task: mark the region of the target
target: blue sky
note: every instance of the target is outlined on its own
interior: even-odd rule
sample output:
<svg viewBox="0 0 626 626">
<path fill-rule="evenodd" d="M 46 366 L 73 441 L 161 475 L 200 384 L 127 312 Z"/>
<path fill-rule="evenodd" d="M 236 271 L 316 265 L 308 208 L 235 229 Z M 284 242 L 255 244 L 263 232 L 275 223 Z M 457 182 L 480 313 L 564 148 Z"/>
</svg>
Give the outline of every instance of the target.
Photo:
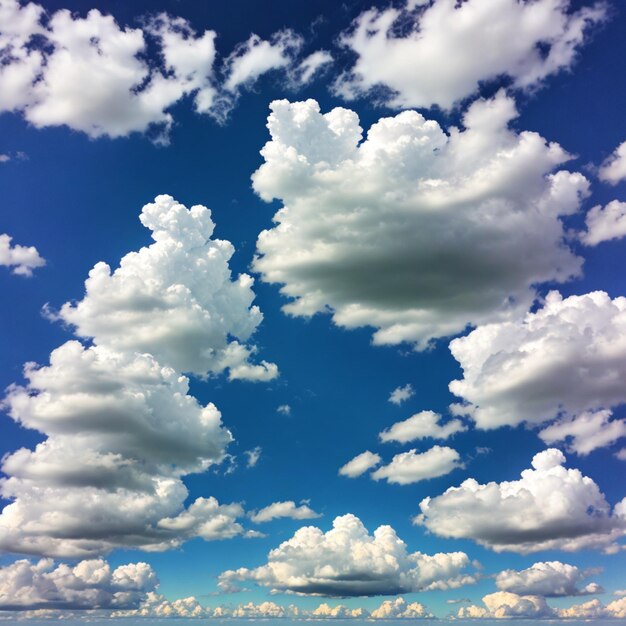
<svg viewBox="0 0 626 626">
<path fill-rule="evenodd" d="M 270 10 L 254 2 L 0 2 L 0 236 L 1 388 L 0 619 L 140 622 L 144 619 L 408 619 L 613 621 L 626 617 L 624 565 L 626 429 L 626 289 L 622 269 L 626 256 L 626 90 L 617 69 L 626 52 L 623 6 L 586 0 L 421 0 L 409 2 L 273 2 Z"/>
</svg>

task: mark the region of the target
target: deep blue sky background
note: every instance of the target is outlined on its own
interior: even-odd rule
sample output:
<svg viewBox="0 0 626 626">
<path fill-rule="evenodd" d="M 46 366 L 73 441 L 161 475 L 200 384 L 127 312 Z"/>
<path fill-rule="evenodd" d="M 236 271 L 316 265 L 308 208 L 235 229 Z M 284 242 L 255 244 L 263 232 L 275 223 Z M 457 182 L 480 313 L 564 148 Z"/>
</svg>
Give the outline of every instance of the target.
<svg viewBox="0 0 626 626">
<path fill-rule="evenodd" d="M 202 403 L 215 402 L 235 437 L 234 455 L 260 445 L 264 451 L 256 468 L 246 470 L 242 456 L 236 471 L 224 477 L 222 471 L 189 477 L 190 498 L 213 495 L 223 502 L 241 501 L 251 510 L 276 500 L 306 499 L 325 516 L 316 522 L 327 531 L 334 516 L 352 511 L 370 528 L 390 523 L 413 551 L 464 550 L 493 574 L 505 565 L 521 569 L 538 559 L 511 554 L 497 555 L 468 541 L 443 540 L 429 535 L 409 522 L 423 497 L 436 494 L 472 475 L 479 481 L 515 479 L 544 444 L 525 428 L 468 432 L 452 441 L 463 457 L 476 456 L 465 468 L 443 477 L 406 486 L 337 477 L 337 468 L 364 449 L 378 451 L 388 460 L 400 447 L 377 444 L 378 431 L 425 408 L 443 412 L 452 399 L 446 384 L 460 373 L 443 340 L 430 353 L 411 353 L 407 348 L 370 346 L 370 330 L 344 331 L 333 326 L 328 317 L 318 315 L 310 321 L 283 316 L 277 287 L 256 282 L 255 291 L 265 319 L 256 336 L 263 357 L 280 365 L 281 377 L 271 384 L 226 383 L 221 379 L 192 383 L 192 391 Z M 54 307 L 82 295 L 84 278 L 97 260 L 116 266 L 121 256 L 150 242 L 137 217 L 142 206 L 158 194 L 167 193 L 186 205 L 203 204 L 212 209 L 218 237 L 230 240 L 237 250 L 231 265 L 235 274 L 249 269 L 258 232 L 269 226 L 277 205 L 263 203 L 251 190 L 250 175 L 261 163 L 259 150 L 268 138 L 265 124 L 270 100 L 316 98 L 324 111 L 339 104 L 357 110 L 364 128 L 389 111 L 362 100 L 347 105 L 329 94 L 324 76 L 296 95 L 286 90 L 279 79 L 269 75 L 251 92 L 245 92 L 225 125 L 192 113 L 189 101 L 176 106 L 170 146 L 158 148 L 138 133 L 126 139 L 92 139 L 64 128 L 35 130 L 15 114 L 0 115 L 0 152 L 24 152 L 29 158 L 0 164 L 0 232 L 11 233 L 16 243 L 36 246 L 49 264 L 28 280 L 0 271 L 0 388 L 19 381 L 25 361 L 47 362 L 49 352 L 72 336 L 68 330 L 43 318 L 40 311 L 45 302 Z M 578 156 L 572 168 L 600 163 L 626 136 L 626 81 L 622 80 L 626 51 L 626 14 L 617 1 L 613 16 L 584 49 L 573 71 L 553 77 L 538 94 L 520 97 L 517 129 L 535 130 Z M 88 5 L 112 13 L 121 24 L 137 25 L 137 15 L 165 10 L 188 19 L 198 31 L 208 27 L 218 32 L 217 48 L 224 54 L 253 31 L 266 38 L 285 25 L 305 35 L 311 50 L 331 46 L 338 32 L 370 3 L 355 2 L 274 0 L 270 5 L 253 1 L 210 2 L 94 1 Z M 208 597 L 216 589 L 214 577 L 226 568 L 261 566 L 268 551 L 292 535 L 302 522 L 281 519 L 263 526 L 267 538 L 209 543 L 194 539 L 179 550 L 158 554 L 128 551 L 111 554 L 111 564 L 145 559 L 158 570 L 162 593 L 171 598 L 194 595 L 210 604 L 242 601 L 238 596 Z M 584 278 L 558 287 L 566 296 L 601 288 L 613 296 L 626 294 L 626 245 L 620 240 L 582 251 L 586 259 Z M 606 454 L 593 453 L 572 463 L 597 482 L 612 504 L 623 496 L 624 463 Z M 602 566 L 606 570 L 594 578 L 609 590 L 626 586 L 623 555 L 608 557 L 584 552 L 568 555 L 547 552 L 541 559 L 559 559 L 581 566 Z M 0 455 L 36 443 L 40 438 L 1 415 L 0 420 Z M 488 578 L 477 585 L 443 593 L 418 594 L 431 610 L 446 611 L 445 598 L 468 597 L 475 601 L 494 587 Z M 611 188 L 598 182 L 589 169 L 594 191 L 586 206 L 626 198 L 626 184 Z M 417 395 L 399 408 L 386 401 L 394 387 L 412 383 Z M 48 11 L 64 8 L 85 11 L 84 1 L 45 1 Z M 356 599 L 346 604 L 374 607 L 380 600 Z M 449 125 L 459 120 L 433 111 L 429 115 Z M 254 590 L 245 599 L 268 598 L 267 590 Z M 289 417 L 275 411 L 283 403 L 293 407 Z M 298 603 L 312 608 L 319 600 L 302 598 Z M 477 446 L 490 448 L 489 454 L 475 456 Z M 4 555 L 0 563 L 12 562 L 15 556 Z"/>
</svg>

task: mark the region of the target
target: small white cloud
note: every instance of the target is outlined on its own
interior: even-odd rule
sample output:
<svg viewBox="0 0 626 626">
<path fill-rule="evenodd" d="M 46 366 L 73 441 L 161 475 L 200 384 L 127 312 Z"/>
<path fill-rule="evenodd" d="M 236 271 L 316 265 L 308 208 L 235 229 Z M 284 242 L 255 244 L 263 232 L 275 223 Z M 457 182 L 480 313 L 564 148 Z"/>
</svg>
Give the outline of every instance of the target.
<svg viewBox="0 0 626 626">
<path fill-rule="evenodd" d="M 349 514 L 334 519 L 332 529 L 325 533 L 313 526 L 300 528 L 293 536 L 269 553 L 267 564 L 253 569 L 243 568 L 227 571 L 220 575 L 219 587 L 231 590 L 236 582 L 253 581 L 260 585 L 284 592 L 332 597 L 390 595 L 425 590 L 454 588 L 476 582 L 476 575 L 465 572 L 471 565 L 468 557 L 464 552 L 440 553 L 431 556 L 419 552 L 409 553 L 405 544 L 390 526 L 381 526 L 371 535 L 356 516 Z"/>
<path fill-rule="evenodd" d="M 273 503 L 264 508 L 249 515 L 250 519 L 255 523 L 262 523 L 271 521 L 278 518 L 287 518 L 299 520 L 319 518 L 321 515 L 313 510 L 308 506 L 304 504 L 298 506 L 292 501 L 282 501 Z"/>
<path fill-rule="evenodd" d="M 602 242 L 620 239 L 626 236 L 626 203 L 614 200 L 603 207 L 599 204 L 588 211 L 586 218 L 586 231 L 580 234 L 580 239 L 585 246 L 595 246 Z"/>
<path fill-rule="evenodd" d="M 338 474 L 344 476 L 351 478 L 355 478 L 363 474 L 380 463 L 382 458 L 378 455 L 369 451 L 365 451 L 355 457 L 340 468 Z"/>
<path fill-rule="evenodd" d="M 292 412 L 291 406 L 287 404 L 284 404 L 277 407 L 277 412 L 283 415 L 287 416 L 291 415 L 291 410 Z"/>
<path fill-rule="evenodd" d="M 409 399 L 415 395 L 415 392 L 412 385 L 410 383 L 398 387 L 392 391 L 388 399 L 389 402 L 394 404 L 398 406 Z"/>
<path fill-rule="evenodd" d="M 316 74 L 324 67 L 333 62 L 332 54 L 326 50 L 318 50 L 305 57 L 294 70 L 292 78 L 298 85 L 305 85 L 312 81 Z"/>
<path fill-rule="evenodd" d="M 458 419 L 452 419 L 443 424 L 439 423 L 442 416 L 432 411 L 422 411 L 403 421 L 395 423 L 389 428 L 379 433 L 379 439 L 383 442 L 394 442 L 407 443 L 419 439 L 427 438 L 446 439 L 458 432 L 463 432 L 467 430 L 463 423 Z"/>
<path fill-rule="evenodd" d="M 626 178 L 626 141 L 618 146 L 612 154 L 604 161 L 599 170 L 599 179 L 613 185 L 615 185 Z"/>
<path fill-rule="evenodd" d="M 246 455 L 247 459 L 246 467 L 250 468 L 255 467 L 257 464 L 261 456 L 262 450 L 261 446 L 257 446 L 250 450 L 244 451 L 244 455 Z"/>
<path fill-rule="evenodd" d="M 375 480 L 387 479 L 388 483 L 405 485 L 445 475 L 458 468 L 464 466 L 457 451 L 448 447 L 435 446 L 420 454 L 414 449 L 394 456 L 392 460 L 388 465 L 381 467 L 372 473 L 371 477 Z"/>
<path fill-rule="evenodd" d="M 433 614 L 428 611 L 424 605 L 418 602 L 407 603 L 404 598 L 400 597 L 393 600 L 386 600 L 378 607 L 372 611 L 370 617 L 374 619 L 426 619 L 433 618 Z"/>
<path fill-rule="evenodd" d="M 6 234 L 0 234 L 0 266 L 10 267 L 13 274 L 31 277 L 34 269 L 44 266 L 46 262 L 40 255 L 34 246 L 27 247 L 19 245 L 11 245 L 12 237 Z"/>
<path fill-rule="evenodd" d="M 602 410 L 593 412 L 585 412 L 572 418 L 562 418 L 540 431 L 538 435 L 545 443 L 550 445 L 559 442 L 566 442 L 567 451 L 582 455 L 586 455 L 599 448 L 605 447 L 626 436 L 626 419 L 612 419 L 612 410 Z"/>
<path fill-rule="evenodd" d="M 513 618 L 526 619 L 548 619 L 557 617 L 556 613 L 546 602 L 544 597 L 533 595 L 522 596 L 514 593 L 503 591 L 499 591 L 483 597 L 484 606 L 473 605 L 460 608 L 457 615 L 458 619 L 509 619 Z"/>
<path fill-rule="evenodd" d="M 544 550 L 557 550 L 574 551 L 593 548 L 609 551 L 616 549 L 614 541 L 626 533 L 626 498 L 612 509 L 594 481 L 577 470 L 564 468 L 565 458 L 559 450 L 547 449 L 534 456 L 531 469 L 524 469 L 519 480 L 481 484 L 471 477 L 457 487 L 452 487 L 439 496 L 425 498 L 420 504 L 421 513 L 413 522 L 423 526 L 433 533 L 442 537 L 471 539 L 498 552 L 506 550 L 524 554 Z"/>
</svg>

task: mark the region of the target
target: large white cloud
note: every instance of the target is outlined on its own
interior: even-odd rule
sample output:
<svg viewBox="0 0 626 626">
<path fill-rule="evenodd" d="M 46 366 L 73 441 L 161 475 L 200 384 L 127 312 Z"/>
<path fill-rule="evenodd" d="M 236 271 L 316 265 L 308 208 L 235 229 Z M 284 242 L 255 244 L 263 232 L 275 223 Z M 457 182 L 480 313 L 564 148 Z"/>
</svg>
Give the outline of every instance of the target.
<svg viewBox="0 0 626 626">
<path fill-rule="evenodd" d="M 591 26 L 605 19 L 606 9 L 601 2 L 572 11 L 569 0 L 535 0 L 531 2 L 514 0 L 467 0 L 461 3 L 454 0 L 432 0 L 419 2 L 407 2 L 404 8 L 370 9 L 357 18 L 349 31 L 342 34 L 341 43 L 357 55 L 354 65 L 336 79 L 335 90 L 347 99 L 370 94 L 392 107 L 430 107 L 434 104 L 448 110 L 461 100 L 477 92 L 481 83 L 506 77 L 514 87 L 525 89 L 537 87 L 546 77 L 571 66 Z"/>
<path fill-rule="evenodd" d="M 412 484 L 420 481 L 445 475 L 457 468 L 464 467 L 457 451 L 449 447 L 436 445 L 420 454 L 414 449 L 395 455 L 390 463 L 375 470 L 370 476 L 375 480 L 386 479 L 389 483 L 403 485 Z"/>
<path fill-rule="evenodd" d="M 170 196 L 160 194 L 154 202 L 143 207 L 140 217 L 142 224 L 151 231 L 155 243 L 124 256 L 114 272 L 105 262 L 96 263 L 85 283 L 86 296 L 78 303 L 66 303 L 60 310 L 59 317 L 75 327 L 80 336 L 93 338 L 94 342 L 119 351 L 149 352 L 158 360 L 180 371 L 204 375 L 228 370 L 230 379 L 270 380 L 279 373 L 273 363 L 250 364 L 249 359 L 255 349 L 239 342 L 248 340 L 262 319 L 260 309 L 252 303 L 255 295 L 252 289 L 253 279 L 244 273 L 233 281 L 228 263 L 235 250 L 230 242 L 212 238 L 214 227 L 210 211 L 199 204 L 188 209 Z"/>
<path fill-rule="evenodd" d="M 611 299 L 604 291 L 562 298 L 558 292 L 550 292 L 541 308 L 517 320 L 480 326 L 464 337 L 452 340 L 450 350 L 463 369 L 463 378 L 450 383 L 450 390 L 465 402 L 454 406 L 456 412 L 469 414 L 479 428 L 491 428 L 522 423 L 543 423 L 562 414 L 572 417 L 588 410 L 607 409 L 626 402 L 626 389 L 623 384 L 626 374 L 626 297 Z"/>
<path fill-rule="evenodd" d="M 431 556 L 419 552 L 409 553 L 405 544 L 390 526 L 381 526 L 371 535 L 358 518 L 349 514 L 335 519 L 331 530 L 325 533 L 320 529 L 312 526 L 300 528 L 293 536 L 269 553 L 267 564 L 254 569 L 243 568 L 227 571 L 220 575 L 220 586 L 226 590 L 235 588 L 239 582 L 249 580 L 280 591 L 308 595 L 322 595 L 332 597 L 391 595 L 421 590 L 453 588 L 476 582 L 476 574 L 465 572 L 471 563 L 464 552 L 440 553 Z"/>
<path fill-rule="evenodd" d="M 72 567 L 66 564 L 55 565 L 51 559 L 43 559 L 34 563 L 27 560 L 19 560 L 0 568 L 0 611 L 21 611 L 41 609 L 129 609 L 139 605 L 155 587 L 158 583 L 155 572 L 148 564 L 142 562 L 123 565 L 113 569 L 102 559 L 81 561 Z"/>
<path fill-rule="evenodd" d="M 519 595 L 536 595 L 546 597 L 575 596 L 599 593 L 604 593 L 602 587 L 595 583 L 588 583 L 582 588 L 578 585 L 587 578 L 589 573 L 575 566 L 556 561 L 534 563 L 530 568 L 519 571 L 510 569 L 502 571 L 496 576 L 496 584 L 499 590 L 515 593 Z"/>
<path fill-rule="evenodd" d="M 292 300 L 283 309 L 292 315 L 307 316 L 330 309 L 335 323 L 346 328 L 369 326 L 377 328 L 373 342 L 392 345 L 406 340 L 424 349 L 433 338 L 459 333 L 469 324 L 502 319 L 527 310 L 536 294 L 533 285 L 547 280 L 563 281 L 579 273 L 582 261 L 566 246 L 560 217 L 575 213 L 589 186 L 583 175 L 554 170 L 570 158 L 563 149 L 532 132 L 515 133 L 508 125 L 516 115 L 514 102 L 501 91 L 493 99 L 474 103 L 464 116 L 464 130 L 449 128 L 449 135 L 436 123 L 411 110 L 373 124 L 364 142 L 356 113 L 339 107 L 323 115 L 316 101 L 290 103 L 284 100 L 272 102 L 268 125 L 272 139 L 262 150 L 264 162 L 253 176 L 253 187 L 264 200 L 279 199 L 284 206 L 273 216 L 277 226 L 260 234 L 254 268 L 268 282 L 282 284 L 281 292 Z"/>
<path fill-rule="evenodd" d="M 235 536 L 244 530 L 235 520 L 244 513 L 240 505 L 219 505 L 214 498 L 196 500 L 185 512 L 183 504 L 189 494 L 181 479 L 187 473 L 201 471 L 222 460 L 232 436 L 221 424 L 221 414 L 212 403 L 204 407 L 188 394 L 188 380 L 146 355 L 127 356 L 109 352 L 100 347 L 85 348 L 74 340 L 52 352 L 49 366 L 26 365 L 27 387 L 11 386 L 5 401 L 10 416 L 19 423 L 48 437 L 33 450 L 23 448 L 3 458 L 2 471 L 8 476 L 0 481 L 0 495 L 12 501 L 0 514 L 0 548 L 16 552 L 70 556 L 98 554 L 118 546 L 134 546 L 162 550 L 195 535 L 213 539 Z"/>
<path fill-rule="evenodd" d="M 559 450 L 549 449 L 535 455 L 532 461 L 532 468 L 523 471 L 519 480 L 480 484 L 474 479 L 467 479 L 458 487 L 451 487 L 439 496 L 425 498 L 420 504 L 421 513 L 413 521 L 442 537 L 473 539 L 482 545 L 499 552 L 506 550 L 525 553 L 551 549 L 573 551 L 585 548 L 602 548 L 608 551 L 618 549 L 614 541 L 626 533 L 626 497 L 612 509 L 594 481 L 577 470 L 564 468 L 565 458 Z"/>
<path fill-rule="evenodd" d="M 46 262 L 40 255 L 37 249 L 33 246 L 11 245 L 12 237 L 7 234 L 0 234 L 0 266 L 9 267 L 14 274 L 25 276 L 31 276 L 34 269 L 44 266 Z"/>
<path fill-rule="evenodd" d="M 405 443 L 419 439 L 428 438 L 443 439 L 447 439 L 456 433 L 465 431 L 467 427 L 458 419 L 453 419 L 441 424 L 440 421 L 442 416 L 432 411 L 422 411 L 405 420 L 394 424 L 390 427 L 379 433 L 379 439 L 383 442 L 394 442 Z"/>
</svg>

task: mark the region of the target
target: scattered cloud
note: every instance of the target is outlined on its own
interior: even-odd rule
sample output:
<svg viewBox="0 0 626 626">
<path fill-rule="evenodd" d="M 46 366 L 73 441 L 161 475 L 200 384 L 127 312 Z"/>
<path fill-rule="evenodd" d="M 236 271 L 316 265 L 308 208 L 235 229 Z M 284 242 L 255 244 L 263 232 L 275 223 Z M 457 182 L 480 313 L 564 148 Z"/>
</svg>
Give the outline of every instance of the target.
<svg viewBox="0 0 626 626">
<path fill-rule="evenodd" d="M 617 184 L 626 178 L 626 141 L 618 146 L 615 150 L 601 165 L 598 173 L 600 180 L 613 185 Z"/>
<path fill-rule="evenodd" d="M 339 469 L 339 475 L 345 476 L 351 478 L 356 478 L 376 466 L 381 462 L 381 457 L 377 454 L 373 453 L 369 451 L 365 451 L 355 457 Z"/>
<path fill-rule="evenodd" d="M 261 509 L 250 514 L 250 519 L 255 523 L 262 523 L 271 521 L 278 518 L 288 518 L 297 520 L 312 519 L 321 517 L 321 514 L 317 513 L 308 506 L 304 504 L 297 506 L 294 501 L 284 501 L 273 503 Z"/>
<path fill-rule="evenodd" d="M 272 102 L 268 123 L 271 139 L 262 150 L 264 162 L 253 176 L 253 188 L 265 200 L 279 199 L 284 206 L 274 215 L 276 226 L 259 234 L 253 266 L 265 282 L 282 284 L 281 292 L 290 299 L 283 311 L 299 317 L 331 310 L 335 324 L 345 328 L 375 327 L 374 344 L 413 343 L 417 349 L 425 349 L 433 339 L 462 332 L 467 326 L 524 314 L 536 296 L 534 285 L 547 281 L 564 281 L 579 274 L 582 261 L 566 246 L 561 218 L 576 212 L 590 185 L 581 174 L 555 170 L 571 158 L 561 147 L 532 132 L 515 132 L 508 127 L 517 114 L 513 100 L 500 91 L 493 99 L 475 101 L 463 116 L 464 130 L 450 127 L 448 135 L 438 124 L 411 110 L 374 123 L 363 142 L 357 114 L 339 107 L 323 115 L 316 100 L 292 103 L 285 100 Z"/>
<path fill-rule="evenodd" d="M 434 617 L 423 604 L 416 602 L 407 603 L 403 598 L 399 597 L 394 600 L 385 600 L 379 607 L 372 611 L 370 617 L 377 619 L 428 619 Z"/>
<path fill-rule="evenodd" d="M 408 400 L 415 395 L 415 392 L 412 385 L 408 382 L 406 385 L 398 387 L 392 391 L 389 397 L 388 401 L 393 404 L 399 406 L 403 403 Z"/>
<path fill-rule="evenodd" d="M 0 266 L 10 267 L 13 274 L 30 277 L 35 269 L 43 266 L 47 263 L 40 255 L 34 246 L 27 247 L 19 245 L 11 245 L 12 237 L 7 234 L 0 234 Z"/>
<path fill-rule="evenodd" d="M 523 471 L 519 480 L 480 484 L 474 479 L 467 479 L 458 487 L 452 487 L 439 496 L 425 498 L 420 504 L 421 514 L 414 519 L 415 523 L 442 537 L 471 539 L 498 552 L 507 550 L 525 554 L 543 550 L 562 550 L 569 551 L 598 548 L 611 552 L 616 550 L 615 540 L 626 533 L 626 498 L 615 506 L 613 511 L 596 483 L 576 469 L 565 469 L 565 458 L 559 450 L 548 449 L 534 455 L 531 468 Z"/>
<path fill-rule="evenodd" d="M 439 423 L 442 416 L 432 411 L 422 411 L 403 421 L 395 423 L 389 428 L 379 433 L 379 439 L 383 442 L 392 442 L 407 443 L 419 439 L 427 438 L 446 439 L 458 432 L 463 432 L 467 430 L 464 424 L 458 419 L 452 419 L 443 424 Z"/>
<path fill-rule="evenodd" d="M 513 618 L 528 619 L 556 618 L 556 612 L 546 604 L 545 598 L 534 595 L 522 596 L 514 593 L 503 591 L 499 591 L 483 597 L 484 606 L 471 605 L 467 607 L 461 607 L 458 612 L 457 617 L 463 619 L 471 618 L 496 619 L 509 619 Z"/>
<path fill-rule="evenodd" d="M 291 406 L 287 404 L 282 404 L 284 405 L 279 405 L 277 408 L 277 412 L 283 415 L 287 416 L 291 415 L 291 410 L 292 412 Z"/>
<path fill-rule="evenodd" d="M 487 4 L 479 0 L 470 0 L 460 3 L 455 0 L 435 0 L 431 2 L 406 2 L 403 8 L 371 9 L 359 15 L 350 29 L 341 35 L 340 43 L 358 56 L 354 65 L 336 79 L 334 86 L 336 93 L 349 100 L 369 95 L 389 106 L 397 108 L 428 108 L 434 106 L 449 109 L 478 91 L 481 84 L 505 77 L 512 87 L 525 90 L 536 89 L 550 76 L 572 66 L 591 29 L 606 18 L 607 7 L 601 2 L 572 11 L 570 1 L 538 0 L 520 3 L 516 0 L 495 0 Z"/>
<path fill-rule="evenodd" d="M 75 327 L 78 336 L 93 338 L 94 343 L 121 351 L 147 352 L 177 370 L 203 376 L 228 371 L 230 379 L 268 381 L 279 375 L 277 365 L 263 361 L 257 365 L 249 362 L 256 350 L 241 343 L 248 340 L 263 318 L 259 308 L 254 305 L 253 279 L 245 273 L 232 281 L 229 263 L 235 249 L 230 242 L 212 238 L 214 227 L 210 210 L 198 204 L 188 209 L 168 195 L 160 195 L 142 209 L 140 220 L 151 232 L 154 243 L 124 256 L 113 272 L 107 263 L 99 262 L 93 267 L 85 284 L 86 293 L 82 301 L 65 303 L 58 314 L 58 318 Z"/>
<path fill-rule="evenodd" d="M 620 239 L 626 236 L 626 203 L 617 200 L 613 200 L 603 207 L 600 205 L 595 206 L 588 211 L 586 218 L 586 230 L 580 234 L 580 238 L 583 244 L 587 246 L 595 246 L 602 242 Z"/>
<path fill-rule="evenodd" d="M 123 609 L 137 607 L 156 586 L 158 581 L 154 571 L 146 562 L 131 563 L 112 569 L 106 561 L 99 559 L 79 561 L 74 567 L 64 564 L 55 565 L 53 559 L 43 559 L 37 562 L 19 560 L 0 568 L 0 611 L 20 611 L 44 609 Z"/>
<path fill-rule="evenodd" d="M 626 375 L 626 298 L 619 297 L 612 300 L 605 292 L 596 292 L 564 298 L 553 290 L 547 296 L 542 307 L 515 321 L 508 321 L 480 326 L 467 335 L 450 342 L 450 349 L 463 371 L 463 379 L 451 382 L 450 390 L 465 402 L 452 406 L 456 413 L 469 415 L 476 423 L 477 427 L 486 429 L 523 423 L 540 424 L 562 415 L 571 417 L 587 411 L 610 408 L 626 402 L 626 394 L 622 381 Z M 588 421 L 597 427 L 602 420 L 600 414 Z"/>
<path fill-rule="evenodd" d="M 582 588 L 578 585 L 588 577 L 589 573 L 575 566 L 556 561 L 534 563 L 531 567 L 520 571 L 510 569 L 500 572 L 496 577 L 496 584 L 499 590 L 513 593 L 523 596 L 531 595 L 551 597 L 576 596 L 603 593 L 604 589 L 596 583 L 589 583 Z"/>
<path fill-rule="evenodd" d="M 247 459 L 246 466 L 249 468 L 255 467 L 257 464 L 261 456 L 262 450 L 261 446 L 257 446 L 250 450 L 244 451 L 244 455 L 246 455 Z"/>
<path fill-rule="evenodd" d="M 599 448 L 610 446 L 616 441 L 626 436 L 626 419 L 612 419 L 612 410 L 601 410 L 594 412 L 584 412 L 572 418 L 566 418 L 558 420 L 545 428 L 537 434 L 548 446 L 557 442 L 565 442 L 567 450 L 583 456 Z"/>
<path fill-rule="evenodd" d="M 333 62 L 333 56 L 328 50 L 318 50 L 305 57 L 294 70 L 292 74 L 292 80 L 298 85 L 306 85 L 312 81 L 317 74 L 321 73 L 322 69 Z"/>
<path fill-rule="evenodd" d="M 370 476 L 375 480 L 386 479 L 389 483 L 403 485 L 412 484 L 420 481 L 445 475 L 458 468 L 464 466 L 457 451 L 451 448 L 437 445 L 420 454 L 414 449 L 395 455 L 390 463 L 374 471 Z"/>
<path fill-rule="evenodd" d="M 421 590 L 456 588 L 476 581 L 476 575 L 464 572 L 470 565 L 469 559 L 464 552 L 441 553 L 430 556 L 419 552 L 409 553 L 404 543 L 390 526 L 381 526 L 371 535 L 356 516 L 348 514 L 334 520 L 332 529 L 325 533 L 318 528 L 311 526 L 300 528 L 292 537 L 270 552 L 266 565 L 253 569 L 244 568 L 227 571 L 220 575 L 220 587 L 225 590 L 232 589 L 238 582 L 249 581 L 281 591 L 307 595 L 321 595 L 331 597 L 393 595 Z"/>
</svg>

